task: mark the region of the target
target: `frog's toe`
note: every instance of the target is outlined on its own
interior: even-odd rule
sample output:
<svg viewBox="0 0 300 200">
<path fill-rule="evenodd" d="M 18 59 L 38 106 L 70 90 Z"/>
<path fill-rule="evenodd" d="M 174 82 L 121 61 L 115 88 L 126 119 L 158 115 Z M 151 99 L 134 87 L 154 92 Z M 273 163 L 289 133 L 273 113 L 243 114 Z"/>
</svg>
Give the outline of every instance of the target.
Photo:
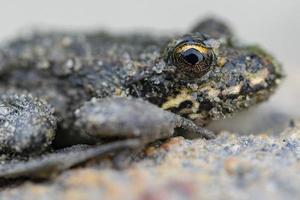
<svg viewBox="0 0 300 200">
<path fill-rule="evenodd" d="M 76 110 L 75 114 L 77 118 L 76 125 L 85 131 L 89 135 L 104 138 L 140 138 L 145 140 L 145 142 L 150 142 L 159 139 L 161 139 L 172 136 L 176 124 L 172 123 L 173 115 L 168 112 L 163 110 L 158 107 L 140 99 L 116 98 L 95 99 L 95 98 L 90 101 L 86 102 L 80 109 Z"/>
<path fill-rule="evenodd" d="M 100 157 L 109 153 L 113 153 L 120 150 L 127 149 L 134 149 L 139 146 L 139 141 L 135 139 L 127 140 L 113 142 L 108 144 L 92 146 L 86 145 L 77 145 L 60 150 L 57 150 L 56 152 L 45 154 L 41 156 L 31 158 L 26 161 L 14 160 L 4 161 L 4 164 L 0 164 L 0 178 L 4 178 L 6 179 L 24 177 L 35 179 L 35 178 L 42 179 L 49 178 L 57 174 L 62 171 L 91 159 Z"/>
<path fill-rule="evenodd" d="M 47 146 L 48 147 L 54 138 L 56 125 L 56 120 L 54 116 L 51 108 L 45 103 L 36 98 L 33 97 L 29 94 L 24 94 L 8 93 L 0 95 L 0 151 L 7 153 L 21 153 L 33 151 L 35 152 L 44 150 Z"/>
</svg>

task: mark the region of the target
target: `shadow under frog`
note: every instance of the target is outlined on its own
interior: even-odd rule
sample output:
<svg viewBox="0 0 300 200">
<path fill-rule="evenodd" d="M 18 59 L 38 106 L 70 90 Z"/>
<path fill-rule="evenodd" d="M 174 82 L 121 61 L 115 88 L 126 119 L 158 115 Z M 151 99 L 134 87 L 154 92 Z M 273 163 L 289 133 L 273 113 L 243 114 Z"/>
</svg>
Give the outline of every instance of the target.
<svg viewBox="0 0 300 200">
<path fill-rule="evenodd" d="M 8 178 L 25 177 L 47 177 L 90 159 L 111 153 L 123 152 L 140 149 L 149 143 L 179 134 L 188 137 L 200 137 L 213 140 L 215 133 L 202 127 L 210 121 L 224 118 L 265 100 L 272 94 L 282 78 L 281 66 L 267 53 L 257 46 L 243 45 L 236 41 L 232 32 L 224 23 L 214 19 L 206 19 L 198 24 L 189 33 L 182 36 L 166 36 L 156 37 L 145 34 L 113 35 L 105 32 L 85 33 L 56 32 L 38 33 L 23 36 L 4 45 L 0 50 L 0 150 L 3 156 L 0 168 L 0 177 Z M 87 142 L 91 145 L 79 145 Z"/>
</svg>

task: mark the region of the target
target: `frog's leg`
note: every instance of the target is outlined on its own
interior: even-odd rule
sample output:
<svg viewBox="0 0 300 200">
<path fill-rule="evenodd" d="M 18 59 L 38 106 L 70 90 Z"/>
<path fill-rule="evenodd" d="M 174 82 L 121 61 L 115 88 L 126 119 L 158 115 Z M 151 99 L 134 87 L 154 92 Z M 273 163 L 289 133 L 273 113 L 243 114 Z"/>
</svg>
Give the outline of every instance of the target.
<svg viewBox="0 0 300 200">
<path fill-rule="evenodd" d="M 56 118 L 53 113 L 51 106 L 37 98 L 25 92 L 15 91 L 4 91 L 0 96 L 0 153 L 13 153 L 24 154 L 30 152 L 40 152 L 48 148 L 55 136 L 56 122 Z"/>
<path fill-rule="evenodd" d="M 4 178 L 7 179 L 23 177 L 34 178 L 42 179 L 51 177 L 64 170 L 81 163 L 91 159 L 95 158 L 115 152 L 119 150 L 128 149 L 133 148 L 131 149 L 137 148 L 140 144 L 137 139 L 131 139 L 127 140 L 119 141 L 106 144 L 94 146 L 84 145 L 77 145 L 60 150 L 37 157 L 30 158 L 26 161 L 11 160 L 4 163 L 0 165 L 0 178 Z"/>
<path fill-rule="evenodd" d="M 218 19 L 213 18 L 210 18 L 206 19 L 197 24 L 191 31 L 192 33 L 197 32 L 201 33 L 206 34 L 216 39 L 222 38 L 226 40 L 230 39 L 232 36 L 233 35 L 231 29 L 222 21 Z"/>
<path fill-rule="evenodd" d="M 90 101 L 86 102 L 82 107 L 75 112 L 77 118 L 76 125 L 88 134 L 88 135 L 101 138 L 139 138 L 142 143 L 146 144 L 153 141 L 170 137 L 174 135 L 175 128 L 184 129 L 187 133 L 210 139 L 215 137 L 214 133 L 204 128 L 195 125 L 192 121 L 170 112 L 164 110 L 152 104 L 140 99 L 116 98 L 95 99 L 95 98 Z"/>
</svg>

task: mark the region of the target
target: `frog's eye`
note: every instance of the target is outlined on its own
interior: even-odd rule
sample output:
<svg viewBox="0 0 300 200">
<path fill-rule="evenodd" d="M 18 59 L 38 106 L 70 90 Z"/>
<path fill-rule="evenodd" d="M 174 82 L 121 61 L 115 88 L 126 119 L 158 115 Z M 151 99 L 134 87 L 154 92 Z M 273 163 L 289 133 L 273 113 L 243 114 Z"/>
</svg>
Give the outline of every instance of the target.
<svg viewBox="0 0 300 200">
<path fill-rule="evenodd" d="M 179 44 L 173 49 L 172 56 L 172 64 L 177 67 L 180 71 L 186 74 L 193 76 L 201 76 L 208 72 L 212 65 L 214 58 L 214 54 L 212 50 L 212 49 L 205 47 L 204 45 L 200 43 L 190 42 L 184 42 Z"/>
</svg>

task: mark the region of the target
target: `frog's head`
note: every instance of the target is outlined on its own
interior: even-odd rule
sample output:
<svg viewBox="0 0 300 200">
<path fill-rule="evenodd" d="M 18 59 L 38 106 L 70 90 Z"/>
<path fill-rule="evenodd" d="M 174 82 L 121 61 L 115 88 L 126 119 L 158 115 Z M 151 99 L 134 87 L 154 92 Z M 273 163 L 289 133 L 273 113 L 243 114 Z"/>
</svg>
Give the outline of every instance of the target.
<svg viewBox="0 0 300 200">
<path fill-rule="evenodd" d="M 203 120 L 220 118 L 231 114 L 267 99 L 273 92 L 280 81 L 282 76 L 282 71 L 280 65 L 268 54 L 260 48 L 256 46 L 242 46 L 235 44 L 227 38 L 217 39 L 202 33 L 193 33 L 174 40 L 167 46 L 164 52 L 164 59 L 168 66 L 173 69 L 172 80 L 177 84 L 172 84 L 169 94 L 161 105 L 162 108 L 195 120 L 199 119 Z"/>
</svg>

